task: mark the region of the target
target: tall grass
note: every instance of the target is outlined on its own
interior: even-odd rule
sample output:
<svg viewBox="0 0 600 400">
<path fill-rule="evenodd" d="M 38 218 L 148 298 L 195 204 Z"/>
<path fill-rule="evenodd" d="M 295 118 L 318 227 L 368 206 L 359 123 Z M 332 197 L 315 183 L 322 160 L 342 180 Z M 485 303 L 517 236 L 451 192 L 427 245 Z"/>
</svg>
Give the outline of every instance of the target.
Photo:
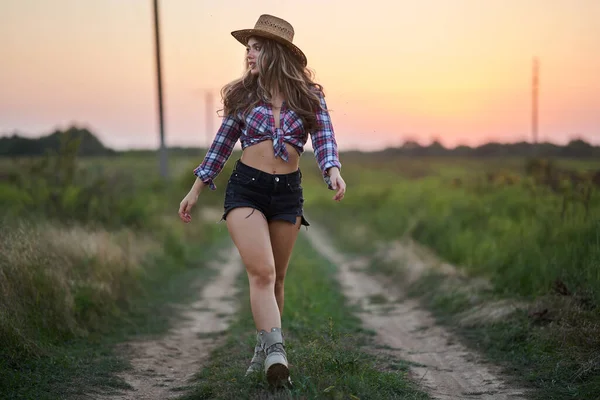
<svg viewBox="0 0 600 400">
<path fill-rule="evenodd" d="M 407 234 L 432 248 L 446 260 L 458 264 L 474 274 L 489 277 L 498 291 L 509 294 L 534 297 L 548 292 L 558 279 L 573 292 L 592 297 L 600 305 L 600 191 L 594 189 L 587 208 L 580 202 L 570 201 L 565 205 L 565 195 L 553 192 L 546 187 L 532 187 L 527 179 L 509 185 L 490 182 L 482 175 L 463 181 L 460 185 L 442 173 L 417 179 L 409 179 L 397 176 L 392 179 L 386 170 L 367 169 L 360 171 L 360 184 L 351 174 L 348 193 L 342 207 L 321 196 L 313 198 L 307 207 L 324 219 L 354 248 L 373 248 L 377 240 L 390 240 Z M 369 236 L 355 235 L 357 225 L 370 227 Z"/>
<path fill-rule="evenodd" d="M 152 210 L 154 198 L 141 195 L 164 190 L 162 182 L 155 177 L 139 176 L 126 169 L 116 170 L 106 173 L 96 168 L 83 168 L 77 156 L 79 141 L 64 135 L 62 138 L 60 150 L 37 158 L 21 158 L 11 159 L 11 163 L 5 162 L 0 173 L 0 215 L 8 215 L 21 219 L 48 219 L 59 220 L 64 223 L 75 222 L 100 225 L 113 228 L 124 226 L 140 227 L 149 221 L 149 215 Z"/>
<path fill-rule="evenodd" d="M 434 311 L 440 321 L 459 333 L 466 343 L 486 354 L 488 358 L 505 366 L 515 380 L 519 380 L 535 389 L 532 398 L 547 399 L 596 398 L 600 390 L 600 317 L 600 190 L 579 177 L 592 175 L 563 173 L 535 175 L 528 173 L 523 159 L 520 168 L 514 161 L 509 165 L 469 160 L 462 165 L 456 160 L 389 160 L 367 159 L 364 163 L 346 165 L 344 176 L 349 185 L 346 197 L 340 205 L 331 201 L 330 195 L 317 188 L 317 176 L 310 176 L 306 181 L 306 212 L 326 224 L 339 245 L 351 252 L 372 254 L 382 242 L 410 236 L 435 251 L 442 259 L 452 262 L 472 277 L 486 277 L 492 284 L 493 291 L 468 286 L 462 277 L 433 274 L 412 284 L 409 293 L 419 298 Z M 510 300 L 517 298 L 526 308 L 497 320 L 484 320 L 464 326 L 463 317 L 481 306 L 490 306 L 491 311 L 499 298 Z M 370 270 L 387 274 L 387 279 L 402 278 L 400 263 L 379 266 L 374 262 Z M 569 168 L 582 167 L 574 162 L 568 162 Z M 587 170 L 595 167 L 587 165 L 582 169 Z"/>
<path fill-rule="evenodd" d="M 153 324 L 168 326 L 160 311 L 169 301 L 183 297 L 191 277 L 203 274 L 203 262 L 211 248 L 224 234 L 216 224 L 208 224 L 197 217 L 191 225 L 182 224 L 177 215 L 180 200 L 193 181 L 192 170 L 180 171 L 190 160 L 172 160 L 171 179 L 165 182 L 147 167 L 154 163 L 153 157 L 115 157 L 107 159 L 80 159 L 76 157 L 78 142 L 66 139 L 57 153 L 36 158 L 3 160 L 0 168 L 0 397 L 27 393 L 32 398 L 44 398 L 67 394 L 72 379 L 80 379 L 82 385 L 111 383 L 110 372 L 117 364 L 114 359 L 106 360 L 111 351 L 105 347 L 107 342 L 129 329 L 137 331 Z M 80 371 L 87 371 L 80 377 L 74 378 Z M 104 360 L 98 365 L 96 358 Z"/>
<path fill-rule="evenodd" d="M 4 227 L 0 232 L 2 247 L 0 254 L 0 280 L 3 284 L 0 299 L 0 338 L 3 356 L 15 362 L 34 355 L 41 355 L 45 344 L 87 334 L 93 329 L 99 329 L 105 316 L 118 314 L 136 292 L 143 264 L 156 244 L 154 239 L 137 237 L 130 231 L 109 232 L 102 229 L 90 230 L 79 227 L 60 227 L 53 223 L 43 222 L 34 224 L 27 222 Z"/>
</svg>

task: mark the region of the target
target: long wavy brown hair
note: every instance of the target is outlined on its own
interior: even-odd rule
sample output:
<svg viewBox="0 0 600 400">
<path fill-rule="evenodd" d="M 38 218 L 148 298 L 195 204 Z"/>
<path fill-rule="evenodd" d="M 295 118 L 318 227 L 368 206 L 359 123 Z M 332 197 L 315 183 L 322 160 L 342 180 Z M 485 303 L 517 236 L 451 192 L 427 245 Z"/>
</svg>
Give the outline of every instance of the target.
<svg viewBox="0 0 600 400">
<path fill-rule="evenodd" d="M 278 90 L 285 100 L 287 108 L 292 109 L 302 120 L 304 127 L 309 131 L 314 131 L 318 126 L 315 113 L 320 109 L 320 101 L 315 89 L 322 91 L 322 86 L 314 82 L 314 72 L 301 64 L 297 58 L 287 48 L 276 41 L 265 38 L 257 38 L 261 44 L 261 50 L 258 56 L 257 63 L 259 73 L 255 75 L 251 74 L 246 57 L 244 62 L 246 69 L 241 77 L 225 85 L 221 91 L 223 106 L 221 110 L 225 115 L 245 116 L 261 101 L 272 103 L 273 90 Z"/>
</svg>

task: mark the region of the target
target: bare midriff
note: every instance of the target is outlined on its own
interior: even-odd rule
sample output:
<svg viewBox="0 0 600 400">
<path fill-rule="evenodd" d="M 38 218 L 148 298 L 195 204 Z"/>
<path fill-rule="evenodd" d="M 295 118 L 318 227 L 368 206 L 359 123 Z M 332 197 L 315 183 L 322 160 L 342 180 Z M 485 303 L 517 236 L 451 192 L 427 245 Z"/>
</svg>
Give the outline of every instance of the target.
<svg viewBox="0 0 600 400">
<path fill-rule="evenodd" d="M 297 171 L 299 167 L 300 156 L 297 151 L 292 145 L 285 143 L 286 148 L 289 155 L 287 162 L 278 157 L 275 157 L 273 147 L 273 141 L 268 139 L 248 147 L 243 152 L 240 159 L 242 163 L 270 174 L 287 174 Z"/>
</svg>

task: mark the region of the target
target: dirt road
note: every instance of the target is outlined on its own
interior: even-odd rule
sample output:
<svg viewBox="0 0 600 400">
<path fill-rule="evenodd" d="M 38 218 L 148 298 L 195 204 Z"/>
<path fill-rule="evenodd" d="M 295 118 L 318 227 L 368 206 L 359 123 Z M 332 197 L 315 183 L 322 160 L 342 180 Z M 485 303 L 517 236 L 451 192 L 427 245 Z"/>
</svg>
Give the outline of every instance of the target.
<svg viewBox="0 0 600 400">
<path fill-rule="evenodd" d="M 315 250 L 338 266 L 339 278 L 346 297 L 361 306 L 360 317 L 366 327 L 376 332 L 376 339 L 383 351 L 415 364 L 411 367 L 411 377 L 435 399 L 480 399 L 509 400 L 524 399 L 524 391 L 508 386 L 499 376 L 497 370 L 458 342 L 451 334 L 436 324 L 432 316 L 413 299 L 406 298 L 397 285 L 384 285 L 376 278 L 356 268 L 356 260 L 349 262 L 343 254 L 334 247 L 326 234 L 313 224 L 306 234 Z M 214 263 L 219 273 L 210 283 L 201 285 L 199 300 L 183 310 L 183 319 L 165 336 L 155 340 L 137 341 L 126 344 L 123 350 L 130 358 L 133 369 L 121 377 L 135 389 L 95 398 L 100 399 L 148 400 L 174 398 L 183 394 L 181 390 L 192 376 L 202 368 L 212 349 L 219 345 L 219 333 L 227 329 L 229 322 L 224 316 L 231 316 L 238 306 L 234 303 L 235 280 L 242 267 L 237 250 L 232 246 L 225 250 L 225 261 Z M 424 267 L 413 258 L 415 274 Z"/>
<path fill-rule="evenodd" d="M 463 346 L 445 330 L 436 324 L 432 316 L 414 300 L 406 298 L 397 286 L 386 287 L 380 281 L 356 268 L 334 247 L 326 234 L 312 224 L 307 236 L 315 249 L 325 257 L 338 266 L 340 280 L 346 297 L 351 301 L 359 304 L 364 311 L 359 315 L 364 325 L 377 333 L 376 341 L 390 350 L 386 350 L 403 359 L 415 363 L 411 370 L 412 379 L 419 383 L 433 398 L 445 400 L 481 399 L 508 400 L 524 399 L 522 390 L 509 387 L 503 381 L 493 367 L 482 362 L 478 356 Z M 378 298 L 376 305 L 368 300 Z"/>
<path fill-rule="evenodd" d="M 238 273 L 242 270 L 238 252 L 235 248 L 231 247 L 224 250 L 222 257 L 225 261 L 215 261 L 210 267 L 217 269 L 218 275 L 208 284 L 198 283 L 200 293 L 197 301 L 185 307 L 179 320 L 165 336 L 153 340 L 137 341 L 126 343 L 121 350 L 129 357 L 133 369 L 120 376 L 134 389 L 114 394 L 103 395 L 95 399 L 148 400 L 168 399 L 178 397 L 184 393 L 179 389 L 186 385 L 191 377 L 200 370 L 208 358 L 210 351 L 220 343 L 219 333 L 225 331 L 229 324 L 229 317 L 236 311 L 235 294 L 235 280 Z"/>
</svg>

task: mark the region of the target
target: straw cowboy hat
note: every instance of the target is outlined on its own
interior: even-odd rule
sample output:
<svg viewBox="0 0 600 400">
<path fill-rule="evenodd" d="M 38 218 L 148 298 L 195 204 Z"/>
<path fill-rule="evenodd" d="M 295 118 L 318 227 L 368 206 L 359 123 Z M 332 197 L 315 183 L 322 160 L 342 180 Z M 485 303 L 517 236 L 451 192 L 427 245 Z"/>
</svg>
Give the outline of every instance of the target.
<svg viewBox="0 0 600 400">
<path fill-rule="evenodd" d="M 303 66 L 307 66 L 307 58 L 300 48 L 293 44 L 294 30 L 291 24 L 280 18 L 267 14 L 263 14 L 258 19 L 253 29 L 248 29 L 238 30 L 231 32 L 232 36 L 244 45 L 247 45 L 248 38 L 251 36 L 259 36 L 275 40 L 284 45 L 292 51 L 293 55 L 297 57 Z"/>
</svg>

